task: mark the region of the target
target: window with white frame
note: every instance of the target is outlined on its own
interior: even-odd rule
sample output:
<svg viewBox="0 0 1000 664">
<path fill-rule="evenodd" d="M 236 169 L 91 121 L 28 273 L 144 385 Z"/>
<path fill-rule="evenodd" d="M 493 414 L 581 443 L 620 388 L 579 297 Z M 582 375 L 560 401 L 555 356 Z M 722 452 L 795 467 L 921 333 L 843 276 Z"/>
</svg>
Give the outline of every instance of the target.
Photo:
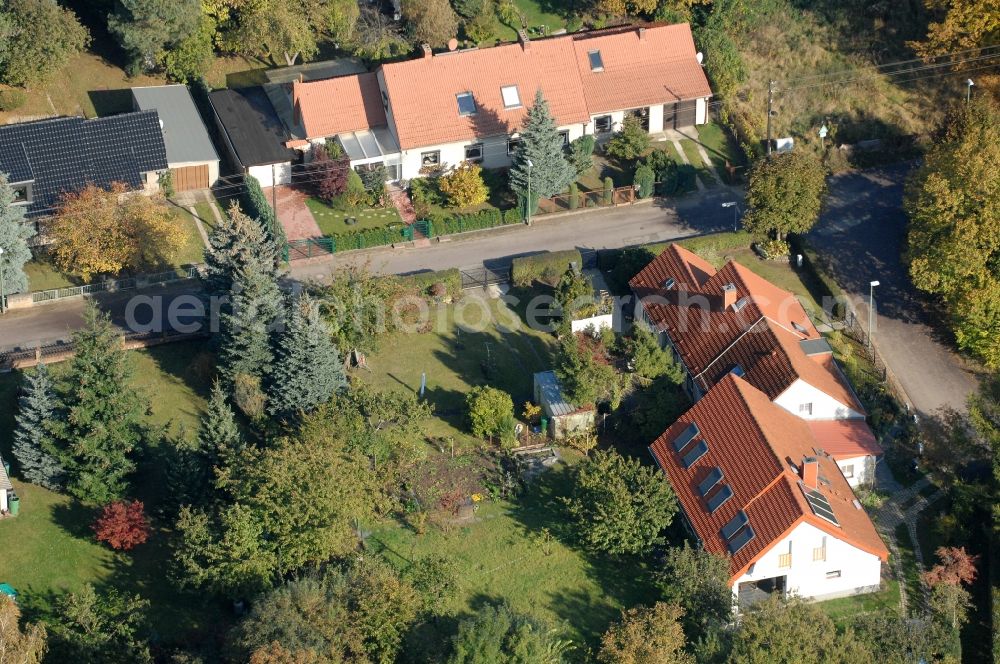
<svg viewBox="0 0 1000 664">
<path fill-rule="evenodd" d="M 521 138 L 512 138 L 507 141 L 507 151 L 508 155 L 513 155 L 521 144 Z"/>
<path fill-rule="evenodd" d="M 854 478 L 855 472 L 855 468 L 853 464 L 848 464 L 841 467 L 845 478 L 849 479 Z"/>
<path fill-rule="evenodd" d="M 483 158 L 483 143 L 477 143 L 475 144 L 467 145 L 465 148 L 465 160 L 471 162 L 481 162 Z"/>
<path fill-rule="evenodd" d="M 800 415 L 807 415 L 811 416 L 813 413 L 813 404 L 814 403 L 811 402 L 799 404 L 799 411 Z"/>
<path fill-rule="evenodd" d="M 421 153 L 421 167 L 437 166 L 440 165 L 440 151 L 438 150 Z"/>
<path fill-rule="evenodd" d="M 517 108 L 522 105 L 519 94 L 518 87 L 515 85 L 501 87 L 501 93 L 504 107 L 508 109 Z"/>
<path fill-rule="evenodd" d="M 592 71 L 595 72 L 600 72 L 604 70 L 603 61 L 600 50 L 594 50 L 588 52 L 589 63 Z"/>
<path fill-rule="evenodd" d="M 841 575 L 841 570 L 835 570 L 833 571 L 829 571 L 825 574 L 827 579 L 834 579 L 841 578 L 842 574 Z"/>
<path fill-rule="evenodd" d="M 612 116 L 608 115 L 596 117 L 594 120 L 595 128 L 595 133 L 608 133 L 612 131 L 613 125 Z"/>
</svg>

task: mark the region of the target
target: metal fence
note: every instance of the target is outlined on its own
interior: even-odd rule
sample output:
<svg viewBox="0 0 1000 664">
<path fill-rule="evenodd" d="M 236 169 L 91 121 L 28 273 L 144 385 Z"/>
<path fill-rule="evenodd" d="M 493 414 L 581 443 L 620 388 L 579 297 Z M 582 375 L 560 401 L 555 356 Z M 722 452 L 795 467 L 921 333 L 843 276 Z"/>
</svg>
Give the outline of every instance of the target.
<svg viewBox="0 0 1000 664">
<path fill-rule="evenodd" d="M 33 366 L 41 361 L 56 362 L 67 359 L 76 352 L 72 339 L 41 339 L 33 342 L 6 349 L 0 348 L 0 372 L 6 372 L 16 367 L 23 368 Z M 207 330 L 190 333 L 173 330 L 167 330 L 160 332 L 126 332 L 121 334 L 123 348 L 134 348 L 204 337 L 208 335 Z"/>
<path fill-rule="evenodd" d="M 200 273 L 201 266 L 192 266 L 171 271 L 141 275 L 115 280 L 107 280 L 91 284 L 32 292 L 32 303 L 37 304 L 70 297 L 80 297 L 102 292 L 113 292 L 141 288 L 197 278 Z"/>
</svg>

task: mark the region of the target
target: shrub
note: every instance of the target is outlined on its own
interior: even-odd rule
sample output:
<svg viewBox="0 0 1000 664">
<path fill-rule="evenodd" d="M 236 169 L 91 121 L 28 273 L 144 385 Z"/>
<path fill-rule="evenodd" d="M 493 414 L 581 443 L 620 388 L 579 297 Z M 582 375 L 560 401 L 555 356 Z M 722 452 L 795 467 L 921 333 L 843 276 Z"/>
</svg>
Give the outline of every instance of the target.
<svg viewBox="0 0 1000 664">
<path fill-rule="evenodd" d="M 574 210 L 579 207 L 579 190 L 578 186 L 576 182 L 570 184 L 569 191 L 569 209 Z"/>
<path fill-rule="evenodd" d="M 512 421 L 514 408 L 512 398 L 508 393 L 490 386 L 479 386 L 471 389 L 468 393 L 466 399 L 470 429 L 473 435 L 484 438 L 501 437 L 501 434 L 507 434 L 508 417 Z"/>
<path fill-rule="evenodd" d="M 388 177 L 384 164 L 378 163 L 365 168 L 359 173 L 365 190 L 369 196 L 369 200 L 375 205 L 381 205 L 385 189 L 385 183 Z"/>
<path fill-rule="evenodd" d="M 640 165 L 636 170 L 634 178 L 634 183 L 637 189 L 637 194 L 640 199 L 645 199 L 652 195 L 655 181 L 655 174 L 652 168 L 646 165 Z"/>
<path fill-rule="evenodd" d="M 591 169 L 593 165 L 593 154 L 595 146 L 595 138 L 591 135 L 584 135 L 574 140 L 570 145 L 570 153 L 568 158 L 570 162 L 574 167 L 578 176 L 581 175 Z"/>
<path fill-rule="evenodd" d="M 349 160 L 341 156 L 333 157 L 326 146 L 319 146 L 315 148 L 312 161 L 306 165 L 305 171 L 312 182 L 314 192 L 317 197 L 329 203 L 345 192 L 347 186 L 349 166 Z M 327 141 L 327 144 L 340 145 L 334 141 Z"/>
<path fill-rule="evenodd" d="M 465 163 L 446 175 L 442 176 L 438 183 L 439 190 L 446 196 L 450 207 L 465 208 L 485 203 L 490 193 L 482 177 L 482 169 L 478 164 Z"/>
<path fill-rule="evenodd" d="M 339 159 L 345 155 L 343 148 L 339 141 L 335 138 L 327 138 L 323 146 L 328 156 L 332 159 Z"/>
<path fill-rule="evenodd" d="M 100 515 L 92 526 L 98 541 L 106 542 L 115 550 L 130 550 L 136 546 L 147 541 L 150 531 L 150 527 L 144 513 L 144 504 L 140 501 L 133 501 L 129 503 L 117 501 L 104 506 Z"/>
<path fill-rule="evenodd" d="M 456 267 L 445 270 L 419 273 L 402 277 L 402 283 L 411 286 L 421 293 L 431 295 L 435 297 L 442 297 L 446 295 L 456 299 L 461 295 L 462 287 L 461 273 Z M 438 286 L 442 287 L 445 291 L 440 293 L 436 292 Z"/>
<path fill-rule="evenodd" d="M 241 373 L 235 377 L 233 388 L 233 399 L 238 408 L 250 419 L 255 422 L 263 421 L 265 412 L 266 397 L 261 387 L 261 381 L 259 377 Z"/>
<path fill-rule="evenodd" d="M 512 263 L 512 280 L 515 286 L 529 286 L 536 280 L 548 283 L 555 284 L 565 272 L 571 262 L 576 262 L 577 266 L 582 266 L 582 258 L 579 250 L 564 250 L 566 251 L 549 252 L 532 256 L 515 258 Z"/>
<path fill-rule="evenodd" d="M 354 169 L 350 169 L 347 173 L 347 182 L 344 197 L 345 202 L 352 207 L 358 207 L 370 204 L 370 199 L 369 194 L 360 175 Z"/>
<path fill-rule="evenodd" d="M 245 192 L 242 198 L 242 208 L 247 215 L 259 222 L 278 247 L 283 247 L 286 243 L 286 238 L 283 227 L 278 223 L 274 212 L 267 200 L 258 180 L 254 177 L 248 175 L 244 180 Z"/>
<path fill-rule="evenodd" d="M 604 178 L 603 185 L 603 203 L 606 205 L 610 205 L 613 201 L 613 196 L 614 184 L 612 179 L 610 176 Z"/>
<path fill-rule="evenodd" d="M 446 235 L 469 231 L 486 229 L 520 222 L 520 216 L 518 210 L 509 210 L 502 212 L 494 207 L 490 207 L 471 213 L 444 214 L 432 215 L 431 220 L 434 232 L 438 235 Z"/>
<path fill-rule="evenodd" d="M 389 245 L 406 239 L 403 233 L 405 227 L 401 225 L 373 228 L 336 235 L 336 250 L 341 251 Z"/>
<path fill-rule="evenodd" d="M 643 128 L 641 123 L 637 117 L 631 115 L 625 118 L 621 130 L 615 133 L 608 143 L 606 149 L 608 155 L 624 160 L 633 160 L 638 158 L 649 148 L 650 140 L 648 132 Z"/>
<path fill-rule="evenodd" d="M 766 259 L 773 259 L 785 257 L 789 256 L 790 248 L 788 243 L 782 240 L 771 239 L 759 244 L 758 248 Z"/>
<path fill-rule="evenodd" d="M 18 89 L 0 90 L 0 111 L 13 111 L 18 109 L 23 106 L 27 98 L 24 91 Z"/>
</svg>

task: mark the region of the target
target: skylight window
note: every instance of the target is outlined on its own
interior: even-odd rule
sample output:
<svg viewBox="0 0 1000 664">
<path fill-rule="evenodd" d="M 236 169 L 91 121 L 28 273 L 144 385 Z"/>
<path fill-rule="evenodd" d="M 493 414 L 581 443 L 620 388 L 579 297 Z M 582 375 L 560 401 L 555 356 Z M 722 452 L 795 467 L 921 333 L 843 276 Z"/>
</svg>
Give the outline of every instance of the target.
<svg viewBox="0 0 1000 664">
<path fill-rule="evenodd" d="M 682 456 L 681 461 L 682 465 L 685 469 L 689 469 L 693 464 L 705 455 L 708 451 L 707 443 L 703 440 L 699 440 L 695 445 Z"/>
<path fill-rule="evenodd" d="M 734 311 L 738 312 L 744 308 L 748 303 L 748 298 L 744 297 L 738 300 L 733 306 Z"/>
<path fill-rule="evenodd" d="M 800 323 L 793 321 L 792 324 L 795 330 L 799 332 L 800 334 L 807 335 L 808 331 L 806 327 Z"/>
<path fill-rule="evenodd" d="M 730 485 L 725 484 L 713 495 L 706 500 L 707 506 L 710 513 L 714 513 L 723 504 L 733 497 L 734 493 Z"/>
<path fill-rule="evenodd" d="M 675 287 L 676 283 L 675 279 L 668 277 L 664 282 L 663 286 L 665 290 L 669 290 Z"/>
<path fill-rule="evenodd" d="M 521 102 L 518 89 L 516 85 L 515 85 L 501 87 L 502 98 L 505 108 L 509 109 L 513 108 L 517 108 L 521 106 Z"/>
<path fill-rule="evenodd" d="M 698 425 L 694 423 L 690 423 L 673 442 L 673 446 L 676 452 L 681 452 L 700 432 Z"/>
<path fill-rule="evenodd" d="M 603 60 L 599 50 L 589 51 L 588 55 L 591 71 L 596 72 L 600 72 L 604 70 Z"/>
<path fill-rule="evenodd" d="M 472 93 L 467 92 L 457 94 L 457 99 L 459 114 L 465 116 L 475 114 L 477 110 L 476 104 Z"/>
</svg>

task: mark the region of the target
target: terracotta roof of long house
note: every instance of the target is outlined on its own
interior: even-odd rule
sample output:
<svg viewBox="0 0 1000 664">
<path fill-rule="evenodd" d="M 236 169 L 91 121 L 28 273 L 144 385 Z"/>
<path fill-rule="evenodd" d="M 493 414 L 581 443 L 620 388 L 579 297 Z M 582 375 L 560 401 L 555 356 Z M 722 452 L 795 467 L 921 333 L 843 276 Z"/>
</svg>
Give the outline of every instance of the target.
<svg viewBox="0 0 1000 664">
<path fill-rule="evenodd" d="M 839 420 L 811 420 L 807 422 L 818 447 L 837 460 L 847 459 L 862 456 L 880 456 L 885 452 L 877 441 L 875 436 L 864 419 L 843 419 Z"/>
<path fill-rule="evenodd" d="M 885 561 L 888 551 L 834 460 L 818 452 L 808 424 L 770 401 L 768 396 L 742 379 L 729 374 L 653 443 L 650 449 L 660 467 L 667 475 L 690 523 L 707 550 L 730 558 L 730 583 L 800 523 L 807 523 Z M 807 501 L 799 471 L 806 457 L 815 457 L 819 466 L 817 490 L 828 501 L 837 524 L 819 516 Z M 742 510 L 755 536 L 733 554 L 728 544 L 746 529 L 745 525 L 728 539 L 721 532 Z M 708 450 L 686 469 L 681 455 L 699 440 L 705 441 Z M 678 453 L 672 444 L 693 423 L 699 431 L 694 441 Z M 727 485 L 733 496 L 710 513 L 707 502 Z M 703 498 L 698 487 L 718 468 L 723 478 Z"/>
<path fill-rule="evenodd" d="M 310 138 L 335 135 L 341 133 L 357 131 L 386 125 L 387 121 L 381 98 L 380 90 L 375 72 L 358 74 L 305 82 L 293 81 L 292 86 L 293 106 L 297 118 L 303 126 L 306 136 Z"/>
<path fill-rule="evenodd" d="M 589 122 L 590 115 L 710 96 L 708 81 L 697 59 L 689 25 L 651 24 L 549 37 L 487 48 L 441 53 L 383 65 L 380 70 L 401 149 L 410 149 L 517 132 L 537 90 L 542 91 L 558 126 Z M 297 106 L 309 137 L 325 136 L 387 123 L 374 73 L 295 84 Z M 457 95 L 471 92 L 477 112 L 464 115 L 459 112 Z M 520 105 L 506 108 L 500 88 L 517 86 Z M 604 70 L 592 72 L 589 52 L 600 51 Z"/>
</svg>

